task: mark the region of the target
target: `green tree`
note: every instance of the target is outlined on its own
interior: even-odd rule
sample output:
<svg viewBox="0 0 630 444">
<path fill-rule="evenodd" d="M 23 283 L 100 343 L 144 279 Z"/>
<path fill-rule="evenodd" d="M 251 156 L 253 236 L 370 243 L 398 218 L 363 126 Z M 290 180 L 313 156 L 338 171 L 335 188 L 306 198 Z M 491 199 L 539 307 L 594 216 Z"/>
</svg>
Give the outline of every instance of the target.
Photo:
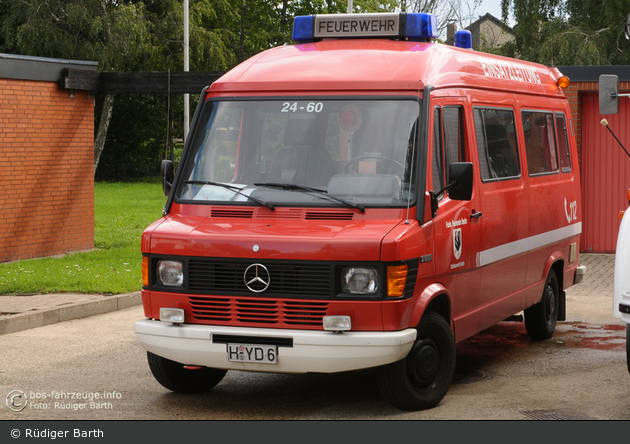
<svg viewBox="0 0 630 444">
<path fill-rule="evenodd" d="M 498 51 L 505 55 L 551 65 L 593 65 L 630 64 L 630 43 L 624 37 L 624 26 L 630 10 L 630 0 L 502 0 L 502 19 L 505 23 L 511 14 L 517 24 L 514 28 L 516 38 L 514 42 L 507 44 Z"/>
<path fill-rule="evenodd" d="M 122 1 L 118 0 L 4 0 L 0 7 L 0 52 L 68 59 L 99 61 L 100 71 L 153 71 L 180 70 L 183 63 L 183 10 L 181 0 Z M 99 96 L 97 102 L 100 118 L 95 141 L 95 171 L 104 147 L 112 148 L 114 137 L 105 140 L 105 133 L 121 133 L 116 139 L 116 148 L 123 144 L 123 155 L 131 155 L 135 151 L 144 152 L 150 145 L 155 150 L 162 150 L 156 140 L 165 140 L 166 126 L 166 100 L 145 100 L 137 96 L 119 99 L 126 102 L 137 100 L 136 106 L 121 106 L 122 117 L 120 127 L 107 131 L 115 101 L 112 95 Z M 191 46 L 198 54 L 192 69 L 221 70 L 229 68 L 236 60 L 224 37 L 226 27 L 218 24 L 218 31 L 202 22 L 210 15 L 219 16 L 209 5 L 217 2 L 199 2 L 195 4 L 199 13 L 197 22 L 193 20 Z M 138 112 L 161 117 L 161 130 L 139 144 L 136 135 L 146 133 L 146 124 L 139 126 Z M 115 168 L 112 175 L 118 177 L 121 168 Z M 120 163 L 125 164 L 133 159 L 120 158 Z"/>
</svg>

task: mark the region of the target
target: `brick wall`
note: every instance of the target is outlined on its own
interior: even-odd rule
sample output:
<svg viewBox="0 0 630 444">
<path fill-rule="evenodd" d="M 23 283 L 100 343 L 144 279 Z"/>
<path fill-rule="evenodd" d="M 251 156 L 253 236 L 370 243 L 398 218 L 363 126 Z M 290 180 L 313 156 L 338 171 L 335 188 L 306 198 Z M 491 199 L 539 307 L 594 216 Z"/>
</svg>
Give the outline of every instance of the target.
<svg viewBox="0 0 630 444">
<path fill-rule="evenodd" d="M 94 99 L 84 91 L 76 91 L 73 98 L 55 82 L 8 79 L 0 78 L 0 262 L 40 257 L 91 249 L 94 245 L 94 187 L 93 176 L 94 136 Z"/>
</svg>

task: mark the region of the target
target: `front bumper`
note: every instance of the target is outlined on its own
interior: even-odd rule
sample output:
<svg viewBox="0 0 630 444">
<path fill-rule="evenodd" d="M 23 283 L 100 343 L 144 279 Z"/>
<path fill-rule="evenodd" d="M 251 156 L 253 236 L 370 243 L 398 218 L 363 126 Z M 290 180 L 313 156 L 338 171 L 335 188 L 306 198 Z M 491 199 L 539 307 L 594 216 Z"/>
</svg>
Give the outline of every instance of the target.
<svg viewBox="0 0 630 444">
<path fill-rule="evenodd" d="M 621 315 L 621 318 L 625 323 L 630 324 L 630 292 L 623 292 L 621 295 L 621 301 L 619 304 L 618 309 Z"/>
<path fill-rule="evenodd" d="M 412 328 L 400 331 L 388 332 L 345 332 L 340 334 L 322 331 L 251 328 L 183 324 L 178 326 L 165 322 L 147 319 L 135 322 L 135 330 L 138 341 L 146 350 L 168 359 L 185 364 L 232 370 L 281 373 L 331 373 L 369 368 L 392 363 L 404 358 L 408 353 L 415 341 L 417 332 Z M 293 347 L 279 346 L 277 364 L 245 363 L 228 361 L 227 344 L 213 342 L 214 335 L 224 335 L 243 338 L 242 342 L 247 343 L 250 338 L 292 339 Z"/>
<path fill-rule="evenodd" d="M 574 284 L 578 284 L 579 283 L 583 280 L 583 278 L 586 273 L 586 267 L 585 265 L 581 265 L 576 268 L 576 270 L 574 280 Z"/>
</svg>

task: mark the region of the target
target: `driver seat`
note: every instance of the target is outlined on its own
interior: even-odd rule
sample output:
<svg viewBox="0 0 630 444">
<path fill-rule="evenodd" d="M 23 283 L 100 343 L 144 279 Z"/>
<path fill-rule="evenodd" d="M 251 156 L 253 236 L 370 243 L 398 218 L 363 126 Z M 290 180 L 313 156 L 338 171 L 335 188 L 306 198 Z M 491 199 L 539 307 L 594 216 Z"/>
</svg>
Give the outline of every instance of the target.
<svg viewBox="0 0 630 444">
<path fill-rule="evenodd" d="M 326 186 L 332 174 L 332 159 L 328 151 L 319 147 L 319 130 L 316 119 L 289 119 L 285 128 L 284 141 L 284 147 L 277 152 L 273 160 L 266 181 L 276 183 L 291 183 L 314 187 Z"/>
</svg>

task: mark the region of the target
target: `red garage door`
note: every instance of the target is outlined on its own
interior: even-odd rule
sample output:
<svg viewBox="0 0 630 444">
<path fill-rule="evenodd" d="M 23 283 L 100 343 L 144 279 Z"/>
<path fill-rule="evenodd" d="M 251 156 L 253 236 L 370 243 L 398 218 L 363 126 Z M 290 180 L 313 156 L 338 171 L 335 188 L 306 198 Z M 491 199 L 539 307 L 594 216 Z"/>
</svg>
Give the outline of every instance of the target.
<svg viewBox="0 0 630 444">
<path fill-rule="evenodd" d="M 598 95 L 594 94 L 584 94 L 582 100 L 582 169 L 583 229 L 581 240 L 581 250 L 588 252 L 600 252 L 611 253 L 615 251 L 618 231 L 620 221 L 618 217 L 619 211 L 624 210 L 628 207 L 626 192 L 630 185 L 630 159 L 609 131 L 599 123 L 603 118 L 607 119 L 610 128 L 630 153 L 630 98 L 620 98 L 620 113 L 613 115 L 599 115 Z"/>
</svg>

